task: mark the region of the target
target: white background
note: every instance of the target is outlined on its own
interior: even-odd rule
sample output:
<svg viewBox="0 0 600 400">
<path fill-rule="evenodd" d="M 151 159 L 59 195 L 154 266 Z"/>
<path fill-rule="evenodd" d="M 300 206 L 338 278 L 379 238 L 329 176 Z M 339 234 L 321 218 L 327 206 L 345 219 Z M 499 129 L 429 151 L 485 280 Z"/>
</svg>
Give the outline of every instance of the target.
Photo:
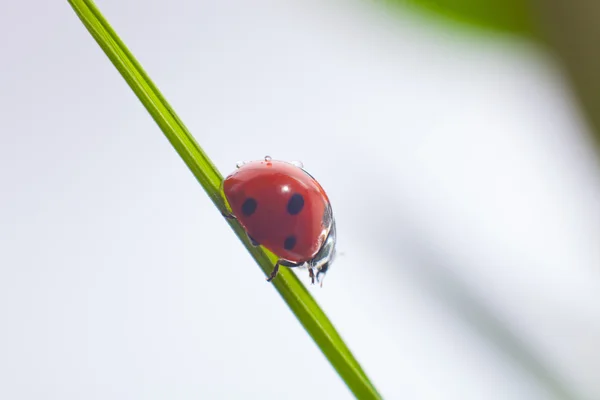
<svg viewBox="0 0 600 400">
<path fill-rule="evenodd" d="M 341 253 L 321 288 L 310 288 L 383 395 L 387 399 L 511 399 L 598 398 L 600 394 L 600 174 L 584 126 L 558 70 L 542 49 L 515 39 L 476 36 L 402 13 L 395 14 L 355 1 L 219 1 L 98 0 L 97 4 L 224 175 L 238 162 L 270 155 L 277 159 L 300 160 L 327 190 L 335 209 Z M 263 275 L 142 106 L 65 2 L 4 2 L 0 6 L 0 119 L 0 399 L 341 399 L 353 397 Z"/>
</svg>

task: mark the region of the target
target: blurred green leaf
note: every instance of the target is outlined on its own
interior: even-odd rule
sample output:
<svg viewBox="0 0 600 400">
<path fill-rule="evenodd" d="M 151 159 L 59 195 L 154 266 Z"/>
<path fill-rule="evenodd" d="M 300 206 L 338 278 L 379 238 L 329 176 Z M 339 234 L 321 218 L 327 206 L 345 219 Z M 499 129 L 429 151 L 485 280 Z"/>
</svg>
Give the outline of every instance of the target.
<svg viewBox="0 0 600 400">
<path fill-rule="evenodd" d="M 403 6 L 413 10 L 427 13 L 428 15 L 440 17 L 448 21 L 452 21 L 487 29 L 530 37 L 538 35 L 537 33 L 531 11 L 529 7 L 529 1 L 516 0 L 393 0 L 384 1 L 390 5 Z"/>
<path fill-rule="evenodd" d="M 226 209 L 221 191 L 222 176 L 184 125 L 142 68 L 91 0 L 68 0 L 85 26 L 129 85 L 215 204 L 219 212 Z M 283 268 L 272 284 L 336 370 L 356 397 L 362 399 L 379 399 L 380 396 L 330 321 L 303 284 L 290 269 Z M 270 274 L 276 258 L 261 248 L 253 247 L 242 229 L 236 221 L 228 222 L 266 275 Z M 267 390 L 269 381 L 269 371 L 264 371 Z M 270 284 L 265 283 L 265 291 Z M 94 82 L 93 77 L 89 79 Z"/>
<path fill-rule="evenodd" d="M 385 4 L 425 14 L 445 22 L 481 28 L 492 31 L 532 38 L 548 45 L 549 50 L 555 55 L 564 68 L 576 95 L 582 110 L 585 114 L 592 128 L 591 132 L 600 150 L 600 53 L 598 45 L 600 41 L 600 1 L 580 0 L 567 1 L 559 0 L 390 0 L 383 0 Z"/>
<path fill-rule="evenodd" d="M 580 0 L 567 1 L 557 0 L 533 0 L 533 9 L 539 21 L 540 31 L 554 53 L 558 58 L 570 80 L 581 106 L 591 125 L 597 148 L 600 150 L 600 1 Z"/>
</svg>

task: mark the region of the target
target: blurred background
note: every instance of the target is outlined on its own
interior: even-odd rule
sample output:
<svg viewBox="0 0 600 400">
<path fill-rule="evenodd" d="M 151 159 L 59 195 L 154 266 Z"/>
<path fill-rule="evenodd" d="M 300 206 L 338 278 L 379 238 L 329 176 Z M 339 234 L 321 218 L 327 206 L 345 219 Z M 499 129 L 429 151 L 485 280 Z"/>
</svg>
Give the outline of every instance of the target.
<svg viewBox="0 0 600 400">
<path fill-rule="evenodd" d="M 600 399 L 600 134 L 600 24 L 600 6 L 584 1 L 449 0 L 423 1 L 216 1 L 100 0 L 96 3 L 224 175 L 234 170 L 236 162 L 264 157 L 300 161 L 326 187 L 336 214 L 340 252 L 322 288 L 309 287 L 383 396 L 388 399 Z M 153 121 L 65 1 L 0 4 L 0 46 L 3 50 L 0 86 L 0 399 L 348 399 L 353 397 L 232 232 Z"/>
</svg>

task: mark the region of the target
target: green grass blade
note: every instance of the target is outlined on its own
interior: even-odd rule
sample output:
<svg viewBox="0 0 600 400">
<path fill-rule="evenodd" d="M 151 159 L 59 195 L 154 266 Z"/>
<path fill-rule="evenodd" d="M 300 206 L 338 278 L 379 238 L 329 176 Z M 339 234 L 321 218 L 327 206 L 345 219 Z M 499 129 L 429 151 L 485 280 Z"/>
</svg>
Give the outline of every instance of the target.
<svg viewBox="0 0 600 400">
<path fill-rule="evenodd" d="M 220 211 L 225 209 L 224 201 L 220 190 L 222 176 L 175 113 L 145 72 L 91 0 L 68 0 L 85 26 L 132 89 Z M 283 268 L 273 284 L 284 300 L 356 397 L 362 399 L 378 399 L 380 396 L 328 318 L 301 282 L 290 270 Z M 270 273 L 277 258 L 261 248 L 256 248 L 251 245 L 241 227 L 234 221 L 228 222 L 266 275 Z"/>
</svg>

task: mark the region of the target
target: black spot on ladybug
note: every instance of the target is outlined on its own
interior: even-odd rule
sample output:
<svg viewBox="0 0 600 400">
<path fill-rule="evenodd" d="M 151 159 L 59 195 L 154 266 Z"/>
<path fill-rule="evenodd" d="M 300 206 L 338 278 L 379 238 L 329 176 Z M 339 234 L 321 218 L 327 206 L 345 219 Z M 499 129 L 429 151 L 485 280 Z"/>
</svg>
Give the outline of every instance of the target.
<svg viewBox="0 0 600 400">
<path fill-rule="evenodd" d="M 296 193 L 296 194 L 292 195 L 289 200 L 287 205 L 287 209 L 288 213 L 292 215 L 296 215 L 300 213 L 304 206 L 304 200 L 302 195 Z"/>
<path fill-rule="evenodd" d="M 255 212 L 257 207 L 257 203 L 255 199 L 253 198 L 247 198 L 242 205 L 241 209 L 243 214 L 246 216 L 250 216 L 251 215 Z"/>
<path fill-rule="evenodd" d="M 295 247 L 296 243 L 296 237 L 292 235 L 287 237 L 284 242 L 284 249 L 288 250 L 292 250 Z"/>
</svg>

